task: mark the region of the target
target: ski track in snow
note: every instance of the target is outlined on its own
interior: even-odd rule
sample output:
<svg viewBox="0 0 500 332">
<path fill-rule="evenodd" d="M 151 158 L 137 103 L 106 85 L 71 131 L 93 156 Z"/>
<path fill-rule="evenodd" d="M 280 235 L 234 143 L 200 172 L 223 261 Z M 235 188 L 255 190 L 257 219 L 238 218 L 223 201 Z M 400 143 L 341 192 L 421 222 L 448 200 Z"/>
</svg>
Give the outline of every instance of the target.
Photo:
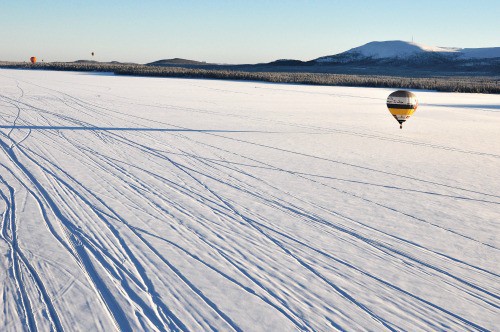
<svg viewBox="0 0 500 332">
<path fill-rule="evenodd" d="M 479 110 L 500 103 L 499 96 L 417 92 L 422 105 L 401 131 L 385 109 L 386 89 L 314 87 L 246 82 L 120 77 L 56 72 L 0 70 L 0 304 L 0 331 L 146 330 L 151 331 L 284 331 L 419 330 L 492 331 L 500 326 L 499 222 L 500 218 L 500 151 L 497 144 L 500 113 Z"/>
</svg>

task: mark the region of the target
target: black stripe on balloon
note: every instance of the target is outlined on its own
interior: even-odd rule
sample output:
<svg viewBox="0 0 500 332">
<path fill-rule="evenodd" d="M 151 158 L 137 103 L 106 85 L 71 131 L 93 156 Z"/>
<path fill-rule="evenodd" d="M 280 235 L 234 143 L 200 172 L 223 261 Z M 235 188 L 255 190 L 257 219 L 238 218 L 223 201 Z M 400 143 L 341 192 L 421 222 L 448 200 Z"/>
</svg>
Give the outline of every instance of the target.
<svg viewBox="0 0 500 332">
<path fill-rule="evenodd" d="M 389 108 L 400 109 L 414 109 L 415 107 L 415 105 L 401 104 L 387 104 L 388 109 Z"/>
</svg>

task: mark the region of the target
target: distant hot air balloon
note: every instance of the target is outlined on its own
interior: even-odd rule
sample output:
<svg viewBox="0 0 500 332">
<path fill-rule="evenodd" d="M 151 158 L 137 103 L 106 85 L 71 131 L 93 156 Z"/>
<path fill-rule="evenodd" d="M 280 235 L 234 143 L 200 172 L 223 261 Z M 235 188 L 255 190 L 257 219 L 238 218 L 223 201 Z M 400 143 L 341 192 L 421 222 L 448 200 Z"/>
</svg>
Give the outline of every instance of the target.
<svg viewBox="0 0 500 332">
<path fill-rule="evenodd" d="M 31 63 L 35 64 L 37 60 L 38 59 L 34 56 L 30 57 L 30 59 Z"/>
<path fill-rule="evenodd" d="M 91 55 L 94 56 L 94 52 L 91 52 Z"/>
<path fill-rule="evenodd" d="M 411 92 L 402 90 L 398 90 L 390 94 L 387 99 L 387 106 L 390 112 L 393 116 L 400 124 L 400 129 L 402 129 L 403 122 L 404 122 L 414 113 L 418 106 L 418 101 L 416 95 Z"/>
</svg>

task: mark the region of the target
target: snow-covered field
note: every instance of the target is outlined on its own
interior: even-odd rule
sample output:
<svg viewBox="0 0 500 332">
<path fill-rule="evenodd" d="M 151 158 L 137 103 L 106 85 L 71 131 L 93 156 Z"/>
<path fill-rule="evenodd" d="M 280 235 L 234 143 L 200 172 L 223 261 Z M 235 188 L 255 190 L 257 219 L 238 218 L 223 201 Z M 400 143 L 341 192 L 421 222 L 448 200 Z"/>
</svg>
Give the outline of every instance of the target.
<svg viewBox="0 0 500 332">
<path fill-rule="evenodd" d="M 415 91 L 421 106 L 401 130 L 384 105 L 389 89 L 281 85 L 264 83 L 131 77 L 65 72 L 0 70 L 0 331 L 39 330 L 93 331 L 132 330 L 248 331 L 333 330 L 361 331 L 366 330 L 496 330 L 500 325 L 500 240 L 500 96 Z"/>
</svg>

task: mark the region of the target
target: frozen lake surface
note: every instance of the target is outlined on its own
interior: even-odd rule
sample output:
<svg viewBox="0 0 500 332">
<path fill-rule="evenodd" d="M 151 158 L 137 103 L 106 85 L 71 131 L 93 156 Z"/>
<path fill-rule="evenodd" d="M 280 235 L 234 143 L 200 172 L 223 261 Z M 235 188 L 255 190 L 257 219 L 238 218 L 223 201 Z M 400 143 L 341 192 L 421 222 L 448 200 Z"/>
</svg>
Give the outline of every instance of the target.
<svg viewBox="0 0 500 332">
<path fill-rule="evenodd" d="M 500 324 L 500 174 L 500 96 L 416 91 L 421 106 L 401 130 L 384 105 L 390 89 L 286 85 L 245 82 L 109 76 L 67 72 L 0 70 L 0 330 L 132 331 L 201 330 L 239 331 L 424 330 L 496 330 Z"/>
</svg>

